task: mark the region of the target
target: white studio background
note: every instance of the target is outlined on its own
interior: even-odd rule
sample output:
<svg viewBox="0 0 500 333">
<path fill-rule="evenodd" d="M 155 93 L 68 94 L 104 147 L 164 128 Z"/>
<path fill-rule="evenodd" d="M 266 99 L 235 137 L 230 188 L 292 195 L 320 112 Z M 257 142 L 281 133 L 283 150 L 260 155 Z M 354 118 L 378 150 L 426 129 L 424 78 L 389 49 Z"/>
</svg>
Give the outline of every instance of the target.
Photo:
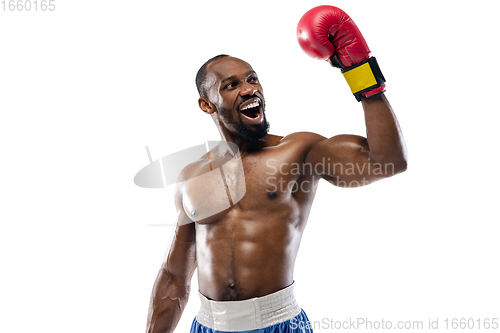
<svg viewBox="0 0 500 333">
<path fill-rule="evenodd" d="M 308 9 L 323 4 L 337 5 L 351 16 L 363 32 L 387 79 L 387 95 L 400 121 L 410 154 L 408 172 L 360 189 L 341 189 L 321 183 L 295 266 L 296 297 L 311 319 L 423 320 L 438 319 L 442 329 L 446 318 L 492 318 L 500 314 L 499 234 L 497 129 L 500 111 L 496 100 L 499 71 L 497 66 L 499 25 L 494 1 L 457 2 L 449 1 L 338 1 L 329 3 L 314 1 L 119 1 L 54 1 L 55 11 L 8 11 L 8 1 L 0 13 L 0 85 L 1 193 L 2 197 L 0 242 L 2 269 L 0 288 L 2 311 L 1 332 L 144 332 L 151 288 L 172 236 L 172 228 L 150 225 L 173 223 L 173 204 L 170 190 L 141 189 L 133 184 L 133 175 L 149 162 L 144 146 L 149 146 L 153 159 L 218 138 L 213 122 L 198 109 L 194 76 L 205 60 L 222 52 L 247 60 L 258 73 L 264 88 L 272 134 L 284 135 L 297 131 L 311 131 L 327 136 L 345 133 L 364 134 L 362 109 L 351 94 L 339 71 L 322 62 L 306 57 L 296 42 L 295 31 L 298 20 Z M 186 332 L 198 308 L 196 275 L 190 300 L 176 332 Z"/>
</svg>

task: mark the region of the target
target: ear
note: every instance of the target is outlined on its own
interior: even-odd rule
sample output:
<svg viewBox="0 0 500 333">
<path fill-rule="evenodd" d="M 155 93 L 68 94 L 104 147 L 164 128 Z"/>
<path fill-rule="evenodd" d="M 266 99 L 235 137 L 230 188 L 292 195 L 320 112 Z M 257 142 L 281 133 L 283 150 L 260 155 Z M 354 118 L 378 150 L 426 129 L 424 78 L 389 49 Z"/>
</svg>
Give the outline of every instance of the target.
<svg viewBox="0 0 500 333">
<path fill-rule="evenodd" d="M 198 104 L 201 110 L 206 113 L 209 114 L 216 112 L 216 108 L 214 104 L 210 102 L 207 98 L 203 97 L 200 97 L 198 100 Z"/>
</svg>

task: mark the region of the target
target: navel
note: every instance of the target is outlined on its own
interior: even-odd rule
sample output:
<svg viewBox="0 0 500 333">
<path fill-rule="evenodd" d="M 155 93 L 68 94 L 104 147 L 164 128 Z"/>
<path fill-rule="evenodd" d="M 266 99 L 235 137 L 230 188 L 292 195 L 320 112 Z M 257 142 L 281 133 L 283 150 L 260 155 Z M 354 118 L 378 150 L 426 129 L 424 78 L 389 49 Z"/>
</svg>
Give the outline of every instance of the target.
<svg viewBox="0 0 500 333">
<path fill-rule="evenodd" d="M 277 195 L 276 191 L 267 191 L 267 195 L 269 199 L 276 199 L 277 197 Z"/>
</svg>

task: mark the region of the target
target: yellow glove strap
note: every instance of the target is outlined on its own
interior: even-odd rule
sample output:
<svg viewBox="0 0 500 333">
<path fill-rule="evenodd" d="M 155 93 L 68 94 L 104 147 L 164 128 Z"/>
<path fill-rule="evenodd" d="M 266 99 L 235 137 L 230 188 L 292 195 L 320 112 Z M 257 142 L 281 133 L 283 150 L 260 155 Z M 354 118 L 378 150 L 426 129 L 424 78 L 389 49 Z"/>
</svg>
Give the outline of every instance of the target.
<svg viewBox="0 0 500 333">
<path fill-rule="evenodd" d="M 385 82 L 385 78 L 384 78 L 376 61 L 375 57 L 372 57 L 356 65 L 350 67 L 346 69 L 342 70 L 342 72 L 353 94 L 358 94 L 368 90 L 382 86 Z"/>
</svg>

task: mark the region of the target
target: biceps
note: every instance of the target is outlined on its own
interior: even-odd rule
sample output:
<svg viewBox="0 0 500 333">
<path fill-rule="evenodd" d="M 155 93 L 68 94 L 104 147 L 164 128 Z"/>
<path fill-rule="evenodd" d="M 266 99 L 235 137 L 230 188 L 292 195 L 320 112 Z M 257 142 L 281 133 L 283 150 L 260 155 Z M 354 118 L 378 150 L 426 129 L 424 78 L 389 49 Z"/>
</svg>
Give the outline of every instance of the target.
<svg viewBox="0 0 500 333">
<path fill-rule="evenodd" d="M 361 186 L 373 181 L 376 177 L 376 166 L 370 161 L 370 153 L 367 140 L 364 137 L 352 135 L 340 135 L 320 142 L 313 147 L 308 155 L 306 160 L 317 173 L 317 175 L 337 186 L 350 187 Z M 349 185 L 346 181 L 354 183 Z"/>
<path fill-rule="evenodd" d="M 313 170 L 316 170 L 320 176 L 327 175 L 333 176 L 343 174 L 346 167 L 358 163 L 363 163 L 368 161 L 368 147 L 367 140 L 363 137 L 352 135 L 339 135 L 328 139 L 324 140 L 317 143 L 312 147 L 306 157 L 305 163 L 309 163 Z"/>
</svg>

